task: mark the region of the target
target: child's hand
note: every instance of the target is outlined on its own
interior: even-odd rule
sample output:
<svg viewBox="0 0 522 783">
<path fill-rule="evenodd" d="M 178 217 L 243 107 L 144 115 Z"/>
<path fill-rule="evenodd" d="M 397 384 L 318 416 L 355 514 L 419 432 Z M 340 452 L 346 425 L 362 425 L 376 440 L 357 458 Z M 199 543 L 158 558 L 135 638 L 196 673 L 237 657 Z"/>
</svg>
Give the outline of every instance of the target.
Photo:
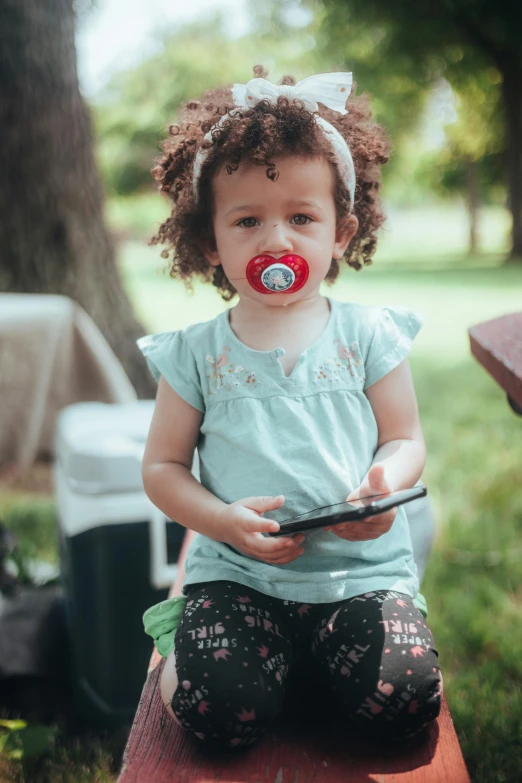
<svg viewBox="0 0 522 783">
<path fill-rule="evenodd" d="M 299 547 L 305 537 L 301 534 L 277 538 L 263 537 L 262 532 L 276 532 L 280 527 L 278 523 L 272 520 L 263 520 L 262 516 L 264 512 L 274 510 L 284 505 L 284 496 L 277 497 L 249 497 L 234 502 L 221 511 L 218 516 L 219 539 L 245 554 L 253 558 L 275 565 L 280 565 L 292 562 L 305 551 Z"/>
<path fill-rule="evenodd" d="M 324 529 L 332 532 L 342 539 L 353 541 L 362 541 L 376 539 L 390 530 L 398 509 L 394 508 L 360 522 L 349 522 L 325 528 Z M 385 480 L 383 465 L 372 465 L 359 488 L 350 493 L 346 500 L 349 501 L 372 495 L 387 493 L 393 491 Z"/>
</svg>

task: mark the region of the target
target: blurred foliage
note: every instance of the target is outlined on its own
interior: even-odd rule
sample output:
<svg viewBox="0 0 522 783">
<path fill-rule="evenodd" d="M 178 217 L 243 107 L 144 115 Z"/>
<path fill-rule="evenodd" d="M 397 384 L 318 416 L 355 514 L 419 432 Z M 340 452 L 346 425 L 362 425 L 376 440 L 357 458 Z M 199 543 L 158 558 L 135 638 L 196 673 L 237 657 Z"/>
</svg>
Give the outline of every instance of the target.
<svg viewBox="0 0 522 783">
<path fill-rule="evenodd" d="M 288 72 L 298 80 L 313 73 L 346 68 L 346 64 L 333 52 L 344 52 L 321 41 L 324 12 L 303 13 L 295 19 L 297 9 L 282 3 L 269 3 L 254 4 L 252 9 L 256 25 L 252 33 L 236 40 L 228 39 L 226 32 L 226 21 L 219 13 L 213 18 L 181 27 L 165 36 L 161 52 L 134 68 L 116 75 L 98 96 L 93 107 L 97 131 L 99 160 L 109 196 L 125 196 L 153 187 L 150 171 L 169 124 L 174 123 L 179 105 L 212 87 L 252 79 L 254 64 L 264 64 L 271 80 L 277 81 Z M 402 74 L 380 75 L 367 80 L 366 71 L 358 66 L 355 72 L 366 92 L 371 92 L 374 114 L 388 129 L 397 151 L 388 167 L 388 181 L 393 183 L 395 170 L 400 178 L 408 168 L 409 145 L 400 143 L 416 128 L 432 83 L 418 85 L 404 67 Z M 372 62 L 380 36 L 362 25 L 352 31 L 358 63 Z"/>
<path fill-rule="evenodd" d="M 501 101 L 501 72 L 484 49 L 463 34 L 456 22 L 465 1 L 450 3 L 436 4 L 407 0 L 399 5 L 377 0 L 273 0 L 260 7 L 253 1 L 251 6 L 263 34 L 272 35 L 285 26 L 294 14 L 307 10 L 316 45 L 317 60 L 330 58 L 330 66 L 353 71 L 357 81 L 371 96 L 375 116 L 388 130 L 396 148 L 396 163 L 392 167 L 413 183 L 416 163 L 412 166 L 412 139 L 417 151 L 417 159 L 424 153 L 421 132 L 426 136 L 430 127 L 420 128 L 423 115 L 445 127 L 446 139 L 439 156 L 428 151 L 426 159 L 429 167 L 456 169 L 470 159 L 477 163 L 487 156 L 498 155 L 500 165 L 488 169 L 496 175 L 495 184 L 502 182 L 502 165 L 500 157 L 504 149 L 504 122 Z M 447 105 L 451 95 L 437 107 L 432 99 L 450 81 L 456 117 L 451 117 L 452 107 Z M 450 176 L 444 186 L 450 189 L 461 185 L 461 180 Z M 498 37 L 515 35 L 504 26 Z M 493 3 L 481 0 L 481 4 L 492 10 Z M 419 173 L 424 181 L 426 167 L 421 165 Z M 474 14 L 470 26 L 476 21 Z"/>
<path fill-rule="evenodd" d="M 276 82 L 287 72 L 299 79 L 316 72 L 351 69 L 361 90 L 370 94 L 375 118 L 388 129 L 394 152 L 384 174 L 384 193 L 387 200 L 403 206 L 459 194 L 468 200 L 471 164 L 478 199 L 483 203 L 505 203 L 505 137 L 501 90 L 502 76 L 491 57 L 464 35 L 450 14 L 449 2 L 442 2 L 441 19 L 425 0 L 388 7 L 383 0 L 269 0 L 261 4 L 253 1 L 249 4 L 255 25 L 251 33 L 235 40 L 227 36 L 227 18 L 222 14 L 164 32 L 159 53 L 134 68 L 116 75 L 97 97 L 94 106 L 99 159 L 109 197 L 125 197 L 154 190 L 151 169 L 170 124 L 176 121 L 178 106 L 214 86 L 249 80 L 254 65 L 262 63 Z M 501 41 L 508 34 L 505 23 L 495 33 Z M 468 23 L 483 25 L 473 10 Z M 453 3 L 457 16 L 465 0 Z M 480 7 L 491 7 L 487 0 L 479 0 Z M 493 25 L 491 14 L 485 20 Z"/>
<path fill-rule="evenodd" d="M 98 155 L 109 195 L 127 195 L 137 191 L 152 187 L 151 170 L 154 158 L 159 154 L 159 143 L 166 135 L 168 125 L 175 121 L 178 108 L 181 104 L 213 87 L 236 82 L 245 82 L 253 77 L 253 66 L 261 62 L 271 73 L 271 78 L 278 79 L 287 72 L 301 79 L 311 71 L 313 42 L 307 33 L 265 39 L 253 34 L 231 41 L 225 33 L 226 19 L 218 14 L 212 18 L 178 28 L 162 41 L 162 51 L 138 66 L 115 76 L 106 89 L 97 97 L 94 112 L 98 141 Z"/>
<path fill-rule="evenodd" d="M 44 725 L 38 724 L 28 725 L 23 719 L 9 720 L 0 719 L 0 780 L 4 783 L 116 783 L 129 727 L 111 731 L 72 733 L 64 724 Z"/>
<path fill-rule="evenodd" d="M 474 166 L 478 192 L 480 202 L 478 206 L 486 204 L 503 204 L 505 200 L 505 191 L 502 184 L 503 172 L 503 165 L 502 156 L 498 154 L 484 155 L 477 160 L 464 155 L 459 155 L 456 148 L 450 143 L 437 153 L 424 155 L 415 171 L 415 176 L 419 181 L 419 190 L 421 186 L 444 198 L 456 193 L 464 196 L 469 187 L 470 165 Z"/>
<path fill-rule="evenodd" d="M 444 195 L 448 192 L 464 192 L 468 186 L 469 164 L 475 165 L 479 195 L 482 202 L 499 201 L 504 194 L 502 186 L 504 178 L 504 137 L 499 86 L 500 74 L 493 68 L 486 67 L 476 72 L 462 75 L 454 91 L 457 115 L 456 121 L 446 127 L 446 143 L 437 154 L 426 159 L 423 168 L 426 184 Z"/>
<path fill-rule="evenodd" d="M 38 757 L 45 753 L 52 744 L 57 732 L 57 727 L 53 726 L 36 725 L 28 726 L 24 720 L 10 720 L 0 719 L 0 753 L 10 760 L 15 761 L 22 761 L 32 757 Z"/>
<path fill-rule="evenodd" d="M 404 88 L 407 105 L 411 103 L 410 90 L 425 93 L 426 88 L 444 79 L 452 86 L 459 109 L 459 121 L 448 132 L 448 144 L 434 164 L 440 170 L 448 169 L 449 176 L 437 178 L 444 189 L 461 188 L 469 172 L 470 201 L 476 205 L 478 196 L 475 169 L 495 176 L 494 181 L 484 179 L 482 191 L 490 186 L 507 185 L 513 221 L 513 253 L 520 253 L 521 192 L 518 183 L 522 177 L 521 134 L 522 94 L 519 87 L 522 82 L 522 4 L 511 0 L 443 0 L 435 4 L 430 0 L 403 0 L 399 4 L 384 0 L 280 0 L 286 7 L 303 6 L 324 17 L 318 44 L 321 48 L 339 51 L 345 65 L 354 68 L 364 84 L 378 96 L 390 97 L 389 82 L 399 84 L 398 109 L 403 112 L 400 90 Z M 379 43 L 367 57 L 360 57 L 359 33 L 361 29 Z M 496 166 L 482 166 L 482 161 L 492 163 L 492 155 L 497 157 Z"/>
<path fill-rule="evenodd" d="M 360 92 L 370 93 L 372 97 L 372 108 L 375 116 L 389 131 L 392 139 L 398 139 L 403 132 L 408 131 L 417 120 L 424 104 L 424 100 L 432 85 L 430 78 L 420 82 L 412 75 L 411 60 L 407 52 L 398 53 L 391 68 L 382 55 L 384 32 L 378 25 L 372 25 L 350 13 L 351 3 L 343 3 L 341 11 L 329 14 L 327 4 L 314 0 L 269 0 L 261 5 L 251 0 L 250 6 L 257 23 L 258 34 L 263 40 L 272 38 L 283 39 L 299 29 L 302 35 L 306 29 L 315 42 L 314 63 L 316 70 L 345 70 L 352 71 Z M 304 10 L 308 10 L 308 22 L 306 28 L 296 28 L 292 20 Z"/>
<path fill-rule="evenodd" d="M 17 542 L 15 561 L 20 571 L 19 575 L 20 581 L 27 582 L 25 563 L 29 560 L 40 558 L 54 564 L 58 561 L 57 541 L 56 537 L 57 521 L 55 504 L 51 498 L 28 494 L 20 494 L 13 492 L 9 492 L 3 489 L 0 493 L 0 517 L 5 524 L 15 535 Z"/>
<path fill-rule="evenodd" d="M 350 65 L 355 63 L 364 75 L 365 81 L 388 93 L 386 83 L 381 87 L 383 77 L 402 76 L 413 79 L 419 89 L 444 77 L 460 95 L 466 94 L 491 117 L 485 102 L 487 83 L 495 84 L 499 90 L 502 79 L 500 75 L 510 65 L 521 67 L 522 53 L 519 44 L 522 27 L 522 6 L 509 0 L 442 0 L 438 4 L 427 0 L 404 0 L 395 4 L 380 0 L 303 0 L 302 4 L 323 15 L 322 36 L 320 45 L 331 47 L 342 53 L 343 61 Z M 356 37 L 360 28 L 378 40 L 378 44 L 368 57 L 360 57 Z M 296 4 L 296 0 L 281 0 L 287 5 Z M 478 130 L 470 124 L 469 129 Z M 496 101 L 493 108 L 499 107 Z"/>
</svg>

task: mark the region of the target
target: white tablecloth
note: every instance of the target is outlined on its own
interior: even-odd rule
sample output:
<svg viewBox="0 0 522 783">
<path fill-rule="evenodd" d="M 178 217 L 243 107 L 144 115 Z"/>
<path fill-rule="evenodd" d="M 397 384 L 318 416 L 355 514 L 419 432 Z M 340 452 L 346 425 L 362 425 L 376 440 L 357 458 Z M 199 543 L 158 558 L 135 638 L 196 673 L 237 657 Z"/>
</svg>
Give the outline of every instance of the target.
<svg viewBox="0 0 522 783">
<path fill-rule="evenodd" d="M 67 297 L 51 295 L 0 294 L 0 465 L 9 464 L 23 469 L 31 465 L 38 456 L 52 456 L 55 422 L 59 410 L 69 404 L 82 401 L 128 402 L 136 399 L 136 393 L 121 364 L 94 323 L 81 307 Z"/>
</svg>

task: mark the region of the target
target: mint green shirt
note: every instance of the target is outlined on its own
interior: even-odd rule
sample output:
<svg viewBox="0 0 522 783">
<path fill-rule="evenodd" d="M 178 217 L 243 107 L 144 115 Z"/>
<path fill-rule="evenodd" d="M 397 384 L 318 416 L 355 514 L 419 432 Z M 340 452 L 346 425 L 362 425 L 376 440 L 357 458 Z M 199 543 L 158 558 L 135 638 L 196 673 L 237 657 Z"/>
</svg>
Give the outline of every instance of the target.
<svg viewBox="0 0 522 783">
<path fill-rule="evenodd" d="M 201 484 L 227 504 L 247 496 L 285 495 L 284 507 L 265 515 L 279 521 L 330 504 L 341 503 L 366 475 L 377 449 L 378 428 L 365 390 L 405 360 L 423 321 L 417 313 L 402 307 L 372 307 L 330 300 L 330 318 L 321 336 L 301 355 L 292 373 L 286 377 L 279 359 L 284 353 L 283 347 L 268 351 L 253 350 L 240 341 L 230 327 L 227 311 L 212 320 L 178 331 L 143 337 L 138 343 L 156 379 L 162 376 L 184 400 L 204 414 L 198 444 Z M 391 589 L 416 597 L 419 585 L 405 509 L 401 505 L 389 532 L 374 540 L 355 542 L 342 540 L 329 531 L 317 530 L 305 533 L 304 554 L 287 565 L 271 565 L 251 558 L 203 535 L 197 536 L 187 558 L 185 585 L 230 579 L 280 599 L 313 603 L 334 602 L 374 590 Z"/>
</svg>

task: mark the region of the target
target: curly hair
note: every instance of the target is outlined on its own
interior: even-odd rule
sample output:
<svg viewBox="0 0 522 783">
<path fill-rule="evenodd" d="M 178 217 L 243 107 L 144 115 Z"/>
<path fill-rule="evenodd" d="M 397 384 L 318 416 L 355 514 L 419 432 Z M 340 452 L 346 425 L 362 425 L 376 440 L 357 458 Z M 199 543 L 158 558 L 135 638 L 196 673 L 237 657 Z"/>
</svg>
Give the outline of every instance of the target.
<svg viewBox="0 0 522 783">
<path fill-rule="evenodd" d="M 298 155 L 305 158 L 324 157 L 331 165 L 334 172 L 334 199 L 338 226 L 347 219 L 351 211 L 350 196 L 339 174 L 335 153 L 312 113 L 300 102 L 280 97 L 275 106 L 264 99 L 251 108 L 239 109 L 233 104 L 231 88 L 225 87 L 206 91 L 200 100 L 192 100 L 180 111 L 179 124 L 169 126 L 169 136 L 161 145 L 162 153 L 152 171 L 160 191 L 174 201 L 171 215 L 162 224 L 148 244 L 166 244 L 161 256 L 168 260 L 170 276 L 184 281 L 189 289 L 194 276 L 213 283 L 225 301 L 231 300 L 237 291 L 224 274 L 222 266 L 212 267 L 206 259 L 202 248 L 215 246 L 212 218 L 212 177 L 223 167 L 231 175 L 243 160 L 266 168 L 267 177 L 274 181 L 278 176 L 275 160 L 288 155 Z M 319 114 L 334 126 L 348 143 L 353 159 L 357 181 L 353 209 L 360 224 L 343 257 L 350 267 L 359 270 L 371 262 L 377 243 L 377 231 L 384 221 L 380 200 L 380 166 L 389 159 L 389 144 L 384 130 L 372 120 L 367 97 L 351 95 L 348 102 L 349 114 L 342 115 L 321 105 Z M 193 194 L 193 164 L 199 148 L 208 150 L 199 180 L 198 199 Z M 333 258 L 326 280 L 332 284 L 339 274 L 339 262 Z M 254 68 L 254 76 L 267 76 L 260 65 Z M 285 76 L 281 84 L 295 84 L 293 77 Z M 221 118 L 233 110 L 233 117 Z M 211 140 L 203 138 L 210 132 Z"/>
</svg>

